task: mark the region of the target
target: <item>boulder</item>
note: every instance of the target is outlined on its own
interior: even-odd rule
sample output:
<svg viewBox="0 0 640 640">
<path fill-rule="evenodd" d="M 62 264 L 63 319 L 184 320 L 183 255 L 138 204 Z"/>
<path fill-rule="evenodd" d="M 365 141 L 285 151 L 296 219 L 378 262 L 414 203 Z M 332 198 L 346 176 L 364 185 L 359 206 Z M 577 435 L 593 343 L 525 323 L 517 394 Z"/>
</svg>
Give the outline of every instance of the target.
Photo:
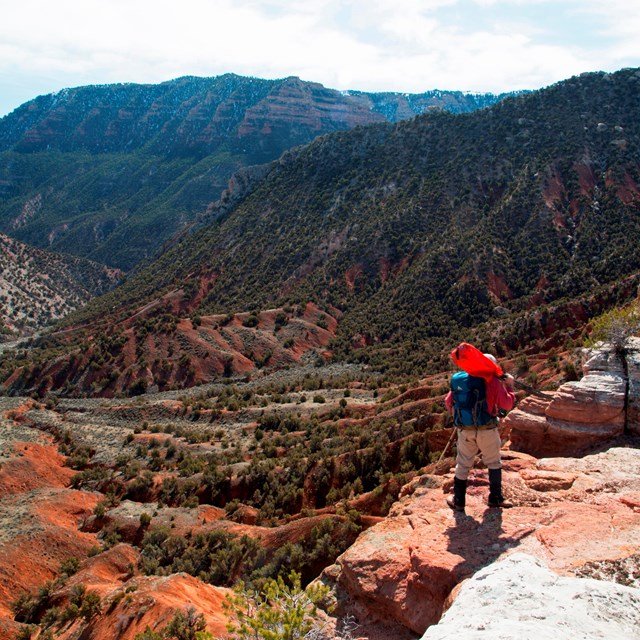
<svg viewBox="0 0 640 640">
<path fill-rule="evenodd" d="M 625 429 L 625 403 L 627 383 L 624 364 L 621 358 L 612 351 L 600 349 L 590 354 L 583 367 L 586 374 L 580 381 L 564 383 L 552 396 L 551 400 L 531 396 L 522 401 L 519 406 L 506 417 L 504 424 L 509 430 L 512 449 L 536 456 L 567 456 L 583 454 L 595 446 L 613 439 L 623 434 Z"/>
<path fill-rule="evenodd" d="M 541 560 L 522 553 L 516 553 L 481 570 L 463 584 L 453 604 L 438 624 L 428 629 L 421 640 L 451 640 L 461 638 L 468 640 L 483 640 L 487 638 L 535 638 L 539 640 L 573 640 L 577 638 L 598 638 L 602 640 L 640 639 L 640 589 L 600 580 L 560 576 L 549 570 Z"/>
<path fill-rule="evenodd" d="M 626 385 L 624 377 L 599 372 L 588 374 L 579 381 L 563 384 L 548 405 L 545 412 L 548 418 L 576 425 L 611 426 L 614 431 L 622 433 L 624 426 L 624 404 Z"/>
</svg>

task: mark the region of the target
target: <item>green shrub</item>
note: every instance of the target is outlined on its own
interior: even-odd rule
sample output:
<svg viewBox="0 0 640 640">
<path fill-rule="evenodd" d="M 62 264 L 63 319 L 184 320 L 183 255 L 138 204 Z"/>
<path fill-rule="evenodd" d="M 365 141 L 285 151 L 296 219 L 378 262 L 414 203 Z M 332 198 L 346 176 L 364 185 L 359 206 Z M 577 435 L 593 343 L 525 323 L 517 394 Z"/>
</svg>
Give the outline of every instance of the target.
<svg viewBox="0 0 640 640">
<path fill-rule="evenodd" d="M 59 617 L 60 623 L 64 625 L 77 619 L 80 613 L 80 609 L 78 605 L 71 602 L 61 613 Z"/>
<path fill-rule="evenodd" d="M 234 596 L 228 596 L 225 608 L 232 622 L 227 626 L 233 640 L 300 640 L 306 637 L 315 626 L 320 626 L 317 605 L 328 593 L 328 587 L 321 585 L 315 585 L 303 590 L 301 586 L 300 575 L 292 571 L 288 577 L 290 585 L 280 576 L 276 579 L 268 579 L 260 591 L 245 590 L 243 584 L 234 590 Z"/>
<path fill-rule="evenodd" d="M 40 622 L 42 627 L 45 628 L 52 626 L 57 623 L 60 615 L 60 607 L 50 607 L 45 613 L 42 617 Z"/>
<path fill-rule="evenodd" d="M 565 363 L 563 368 L 565 377 L 565 380 L 570 381 L 575 381 L 579 380 L 579 375 L 577 370 L 574 364 L 570 362 Z"/>
<path fill-rule="evenodd" d="M 34 634 L 37 630 L 37 625 L 27 625 L 21 627 L 18 631 L 15 636 L 15 640 L 31 640 Z"/>
<path fill-rule="evenodd" d="M 147 626 L 144 632 L 139 633 L 135 636 L 134 640 L 165 640 L 161 634 L 154 631 L 148 626 Z"/>
<path fill-rule="evenodd" d="M 87 622 L 101 611 L 101 600 L 99 596 L 96 592 L 88 592 L 84 597 L 80 608 L 79 615 Z"/>
<path fill-rule="evenodd" d="M 29 593 L 23 593 L 10 603 L 10 607 L 14 615 L 14 619 L 18 622 L 31 622 L 34 612 L 35 614 L 36 605 L 35 601 Z"/>
<path fill-rule="evenodd" d="M 600 316 L 592 321 L 592 330 L 588 345 L 593 345 L 599 341 L 603 341 L 611 345 L 616 352 L 621 353 L 625 351 L 629 338 L 640 333 L 640 309 L 637 302 L 627 307 L 615 309 Z"/>
<path fill-rule="evenodd" d="M 206 631 L 206 622 L 202 614 L 198 614 L 194 607 L 189 607 L 183 612 L 178 610 L 172 619 L 159 633 L 154 631 L 147 625 L 145 631 L 136 635 L 134 640 L 213 640 L 213 635 Z"/>
<path fill-rule="evenodd" d="M 206 628 L 206 623 L 203 615 L 198 613 L 194 607 L 190 606 L 183 612 L 178 610 L 164 630 L 163 635 L 167 638 L 178 640 L 199 640 L 203 637 L 202 633 Z"/>
<path fill-rule="evenodd" d="M 104 500 L 97 503 L 93 511 L 93 513 L 96 517 L 97 519 L 101 519 L 105 516 L 106 510 L 106 504 Z"/>
<path fill-rule="evenodd" d="M 257 327 L 259 323 L 259 319 L 255 314 L 251 314 L 244 320 L 242 324 L 246 327 L 251 328 Z"/>
<path fill-rule="evenodd" d="M 71 557 L 61 563 L 60 568 L 60 573 L 70 576 L 74 575 L 78 570 L 80 566 L 80 560 L 76 557 Z"/>
</svg>

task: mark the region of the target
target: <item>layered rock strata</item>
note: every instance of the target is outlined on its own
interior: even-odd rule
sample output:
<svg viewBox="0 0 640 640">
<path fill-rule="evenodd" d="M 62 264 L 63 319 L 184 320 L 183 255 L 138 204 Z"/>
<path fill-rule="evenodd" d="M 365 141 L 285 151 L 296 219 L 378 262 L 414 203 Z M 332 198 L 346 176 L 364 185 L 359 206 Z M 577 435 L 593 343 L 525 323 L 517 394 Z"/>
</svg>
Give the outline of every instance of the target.
<svg viewBox="0 0 640 640">
<path fill-rule="evenodd" d="M 511 446 L 513 450 L 525 452 L 535 456 L 572 456 L 587 452 L 595 446 L 613 439 L 623 434 L 625 430 L 627 395 L 627 367 L 623 357 L 611 350 L 599 350 L 589 354 L 583 366 L 585 374 L 580 381 L 564 383 L 549 399 L 534 395 L 527 397 L 505 419 L 504 424 L 510 432 Z M 640 392 L 640 380 L 634 384 L 634 392 Z"/>
<path fill-rule="evenodd" d="M 353 614 L 362 626 L 357 633 L 373 640 L 384 637 L 414 638 L 439 620 L 456 586 L 480 569 L 519 550 L 538 558 L 560 575 L 599 576 L 640 587 L 640 542 L 637 533 L 640 529 L 640 450 L 629 448 L 613 448 L 608 451 L 578 459 L 552 458 L 539 460 L 518 452 L 504 452 L 504 493 L 517 506 L 503 511 L 487 508 L 487 472 L 477 467 L 470 474 L 466 513 L 451 512 L 443 498 L 451 491 L 452 473 L 423 475 L 404 488 L 403 495 L 385 520 L 365 532 L 320 578 L 331 587 L 337 617 Z"/>
</svg>

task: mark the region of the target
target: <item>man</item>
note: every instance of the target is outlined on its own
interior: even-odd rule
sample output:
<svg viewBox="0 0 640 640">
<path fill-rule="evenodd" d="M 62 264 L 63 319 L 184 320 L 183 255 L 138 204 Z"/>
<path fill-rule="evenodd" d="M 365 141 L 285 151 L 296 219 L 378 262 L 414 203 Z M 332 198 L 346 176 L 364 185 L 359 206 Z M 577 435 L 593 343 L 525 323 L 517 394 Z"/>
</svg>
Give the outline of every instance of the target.
<svg viewBox="0 0 640 640">
<path fill-rule="evenodd" d="M 458 431 L 456 464 L 453 491 L 453 496 L 447 499 L 447 504 L 455 510 L 464 512 L 468 474 L 473 465 L 476 454 L 481 451 L 483 462 L 488 469 L 490 488 L 488 506 L 494 508 L 505 508 L 513 506 L 502 495 L 501 442 L 498 426 L 498 410 L 511 410 L 515 403 L 515 395 L 513 391 L 513 377 L 509 375 L 500 378 L 493 376 L 488 383 L 481 378 L 476 378 L 460 371 L 452 377 L 452 387 L 445 399 L 445 405 L 454 417 L 454 423 Z M 496 358 L 491 354 L 483 354 L 496 365 Z"/>
</svg>

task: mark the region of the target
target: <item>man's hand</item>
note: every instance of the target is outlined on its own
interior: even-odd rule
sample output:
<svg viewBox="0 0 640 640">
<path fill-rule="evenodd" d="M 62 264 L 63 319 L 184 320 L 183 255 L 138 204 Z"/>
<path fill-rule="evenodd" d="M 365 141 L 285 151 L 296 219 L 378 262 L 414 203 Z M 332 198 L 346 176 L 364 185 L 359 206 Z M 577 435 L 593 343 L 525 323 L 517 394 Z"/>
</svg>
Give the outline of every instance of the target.
<svg viewBox="0 0 640 640">
<path fill-rule="evenodd" d="M 503 379 L 503 380 L 505 384 L 509 389 L 513 389 L 515 380 L 514 377 L 510 374 L 506 374 Z"/>
</svg>

